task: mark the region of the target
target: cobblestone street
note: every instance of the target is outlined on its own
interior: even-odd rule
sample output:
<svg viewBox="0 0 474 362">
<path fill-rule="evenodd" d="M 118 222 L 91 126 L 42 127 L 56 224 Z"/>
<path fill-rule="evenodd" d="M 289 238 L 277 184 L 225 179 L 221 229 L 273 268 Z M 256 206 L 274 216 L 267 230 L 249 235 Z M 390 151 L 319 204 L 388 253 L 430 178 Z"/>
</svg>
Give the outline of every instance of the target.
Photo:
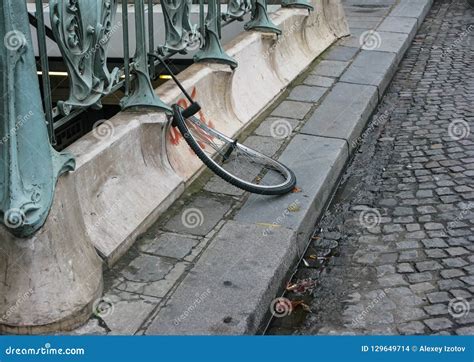
<svg viewBox="0 0 474 362">
<path fill-rule="evenodd" d="M 311 312 L 302 324 L 276 320 L 270 333 L 336 334 L 474 334 L 474 90 L 474 10 L 463 0 L 449 1 L 436 1 L 404 59 L 377 112 L 359 140 L 360 149 L 344 175 L 336 196 L 320 223 L 307 255 L 331 251 L 333 256 L 323 270 L 301 267 L 296 278 L 315 278 L 319 282 L 312 295 Z"/>
</svg>

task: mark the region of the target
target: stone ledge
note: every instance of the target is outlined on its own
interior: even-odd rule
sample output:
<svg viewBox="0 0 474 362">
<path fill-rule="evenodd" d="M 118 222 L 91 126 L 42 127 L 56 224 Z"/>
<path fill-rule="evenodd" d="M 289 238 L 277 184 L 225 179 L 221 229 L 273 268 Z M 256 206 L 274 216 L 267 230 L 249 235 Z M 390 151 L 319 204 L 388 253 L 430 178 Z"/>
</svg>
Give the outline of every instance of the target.
<svg viewBox="0 0 474 362">
<path fill-rule="evenodd" d="M 321 104 L 315 111 L 301 131 L 301 133 L 322 137 L 333 138 L 346 141 L 351 153 L 354 148 L 354 144 L 364 128 L 367 121 L 377 105 L 378 101 L 377 87 L 370 85 L 364 85 L 339 82 L 334 87 Z"/>
<path fill-rule="evenodd" d="M 433 3 L 433 0 L 401 0 L 395 7 L 392 11 L 391 16 L 410 17 L 417 19 L 418 27 L 419 28 L 429 11 Z"/>
</svg>

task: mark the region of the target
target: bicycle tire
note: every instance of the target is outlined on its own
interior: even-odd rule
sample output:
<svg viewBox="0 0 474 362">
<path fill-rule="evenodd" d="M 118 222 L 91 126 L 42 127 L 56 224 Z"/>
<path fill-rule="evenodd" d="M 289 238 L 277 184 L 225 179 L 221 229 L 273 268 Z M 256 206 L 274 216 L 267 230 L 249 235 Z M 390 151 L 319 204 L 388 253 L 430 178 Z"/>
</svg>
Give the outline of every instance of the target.
<svg viewBox="0 0 474 362">
<path fill-rule="evenodd" d="M 204 127 L 202 122 L 196 117 L 190 117 L 195 124 L 201 123 L 200 128 L 226 139 L 229 144 L 232 143 L 234 147 L 252 151 L 255 155 L 265 160 L 274 167 L 272 167 L 285 176 L 285 182 L 275 185 L 263 185 L 243 180 L 226 170 L 210 156 L 205 153 L 199 144 L 199 142 L 193 135 L 186 123 L 186 120 L 182 113 L 183 109 L 177 105 L 173 105 L 173 126 L 177 127 L 187 143 L 201 161 L 215 174 L 225 181 L 241 189 L 255 194 L 264 195 L 283 195 L 289 193 L 295 188 L 296 182 L 296 177 L 292 170 L 279 162 L 231 139 L 219 132 L 206 125 Z"/>
</svg>

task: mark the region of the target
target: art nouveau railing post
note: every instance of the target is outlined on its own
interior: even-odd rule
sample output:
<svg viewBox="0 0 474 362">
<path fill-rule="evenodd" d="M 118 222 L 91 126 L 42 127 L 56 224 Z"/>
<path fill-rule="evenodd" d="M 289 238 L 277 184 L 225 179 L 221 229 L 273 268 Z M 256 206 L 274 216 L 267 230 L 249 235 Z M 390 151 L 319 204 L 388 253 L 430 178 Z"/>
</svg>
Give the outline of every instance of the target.
<svg viewBox="0 0 474 362">
<path fill-rule="evenodd" d="M 204 0 L 200 0 L 200 28 L 202 36 L 204 40 L 204 45 L 200 51 L 194 57 L 195 62 L 199 62 L 204 61 L 221 63 L 230 65 L 233 68 L 237 67 L 237 63 L 234 59 L 227 55 L 222 47 L 220 40 L 221 34 L 221 18 L 222 18 L 220 9 L 221 5 L 219 0 L 209 0 L 208 3 L 207 15 L 204 20 Z"/>
<path fill-rule="evenodd" d="M 16 0 L 3 0 L 0 6 L 0 39 L 5 39 L 4 46 L 0 46 L 0 81 L 2 92 L 0 113 L 2 122 L 0 143 L 2 161 L 0 165 L 1 185 L 0 189 L 2 198 L 0 206 L 3 217 L 1 220 L 14 236 L 25 237 L 31 235 L 44 224 L 53 200 L 56 181 L 61 174 L 74 169 L 74 160 L 71 155 L 57 153 L 51 146 L 41 98 L 25 2 Z"/>
<path fill-rule="evenodd" d="M 267 8 L 267 0 L 252 0 L 252 17 L 250 21 L 245 25 L 245 30 L 256 30 L 266 32 L 271 32 L 277 34 L 281 34 L 281 30 L 271 21 L 268 15 Z"/>
<path fill-rule="evenodd" d="M 107 48 L 111 35 L 117 4 L 117 0 L 88 0 L 76 1 L 50 0 L 50 13 L 52 28 L 54 35 L 68 70 L 70 87 L 70 95 L 68 100 L 58 102 L 58 107 L 63 115 L 68 115 L 73 109 L 90 107 L 101 108 L 101 98 L 110 92 L 112 88 L 118 81 L 119 70 L 116 68 L 110 73 L 107 68 Z"/>
<path fill-rule="evenodd" d="M 190 20 L 190 8 L 192 1 L 190 0 L 162 0 L 161 3 L 165 26 L 165 44 L 159 48 L 159 52 L 163 55 L 167 55 L 173 52 L 182 52 L 188 49 L 190 41 L 197 33 L 196 27 L 192 27 Z"/>
<path fill-rule="evenodd" d="M 228 5 L 227 12 L 225 15 L 225 19 L 227 20 L 232 19 L 243 20 L 243 18 L 247 13 L 251 11 L 251 0 L 229 0 Z"/>
<path fill-rule="evenodd" d="M 148 58 L 146 38 L 144 0 L 135 0 L 135 15 L 136 37 L 136 50 L 131 68 L 131 72 L 134 77 L 130 93 L 127 97 L 122 100 L 121 104 L 123 109 L 140 106 L 141 107 L 152 107 L 161 109 L 167 112 L 171 112 L 171 108 L 162 102 L 155 94 L 151 83 L 148 64 L 149 60 Z"/>
<path fill-rule="evenodd" d="M 306 0 L 282 0 L 281 3 L 282 7 L 300 8 L 307 9 L 310 11 L 314 11 L 314 7 Z"/>
</svg>

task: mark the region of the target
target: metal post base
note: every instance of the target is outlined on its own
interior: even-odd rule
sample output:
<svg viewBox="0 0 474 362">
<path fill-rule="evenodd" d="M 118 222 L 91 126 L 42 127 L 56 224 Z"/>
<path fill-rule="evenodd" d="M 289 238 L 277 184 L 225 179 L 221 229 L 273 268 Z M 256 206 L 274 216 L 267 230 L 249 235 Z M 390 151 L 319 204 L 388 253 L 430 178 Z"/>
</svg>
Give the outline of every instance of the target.
<svg viewBox="0 0 474 362">
<path fill-rule="evenodd" d="M 233 58 L 226 54 L 221 45 L 218 36 L 207 28 L 206 35 L 205 47 L 197 53 L 194 57 L 194 62 L 202 62 L 204 61 L 230 65 L 229 66 L 234 69 L 239 65 Z"/>
<path fill-rule="evenodd" d="M 304 0 L 282 0 L 281 5 L 282 7 L 295 8 L 299 8 L 306 9 L 310 11 L 314 11 L 314 8 L 308 1 Z"/>
<path fill-rule="evenodd" d="M 266 4 L 266 0 L 257 0 L 254 5 L 254 8 L 252 12 L 252 18 L 249 22 L 245 24 L 244 28 L 247 30 L 256 30 L 258 31 L 274 33 L 278 35 L 282 33 L 280 29 L 269 19 Z"/>
</svg>

